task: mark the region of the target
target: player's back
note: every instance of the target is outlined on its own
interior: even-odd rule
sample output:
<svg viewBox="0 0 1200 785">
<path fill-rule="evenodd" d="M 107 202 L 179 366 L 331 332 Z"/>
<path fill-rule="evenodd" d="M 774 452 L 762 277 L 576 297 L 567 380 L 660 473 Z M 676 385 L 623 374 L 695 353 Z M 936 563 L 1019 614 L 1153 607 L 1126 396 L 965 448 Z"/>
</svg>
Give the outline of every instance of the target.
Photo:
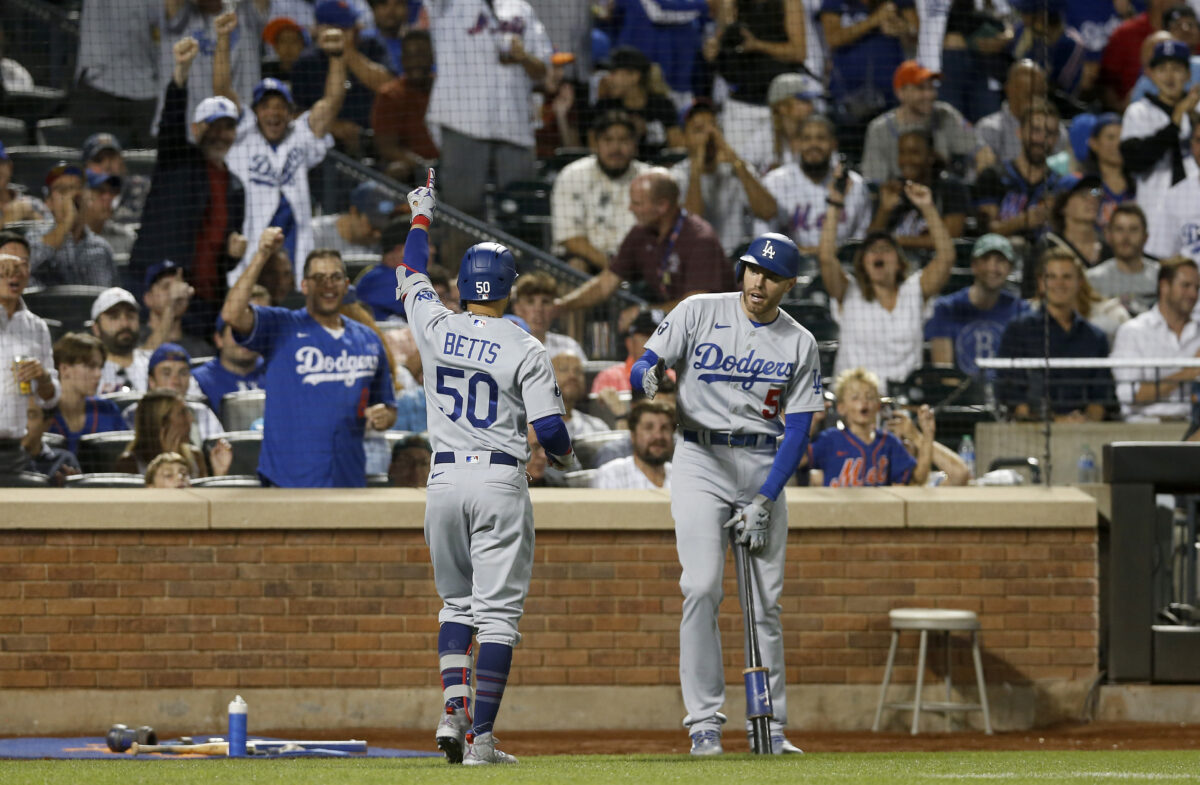
<svg viewBox="0 0 1200 785">
<path fill-rule="evenodd" d="M 528 459 L 527 421 L 559 412 L 552 405 L 561 401 L 543 345 L 511 321 L 497 317 L 447 311 L 430 321 L 425 331 L 413 331 L 421 355 L 428 410 L 429 437 L 435 452 L 492 450 L 505 453 L 523 461 Z"/>
</svg>

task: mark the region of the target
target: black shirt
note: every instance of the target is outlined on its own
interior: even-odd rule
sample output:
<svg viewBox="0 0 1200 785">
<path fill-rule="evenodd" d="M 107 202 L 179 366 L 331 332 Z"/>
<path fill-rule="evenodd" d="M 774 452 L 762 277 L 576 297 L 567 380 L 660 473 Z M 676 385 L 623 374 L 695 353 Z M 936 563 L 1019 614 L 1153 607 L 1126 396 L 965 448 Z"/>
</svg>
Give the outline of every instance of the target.
<svg viewBox="0 0 1200 785">
<path fill-rule="evenodd" d="M 1103 332 L 1074 312 L 1070 330 L 1065 332 L 1057 320 L 1040 308 L 1011 320 L 1003 331 L 998 356 L 1008 358 L 1042 358 L 1046 356 L 1044 332 L 1048 324 L 1049 338 L 1049 356 L 1053 358 L 1107 358 L 1109 351 L 1108 340 Z M 1115 407 L 1114 382 L 1109 368 L 1049 369 L 1049 399 L 1052 410 L 1059 415 L 1083 409 L 1089 404 L 1103 404 L 1107 409 Z M 1037 411 L 1045 394 L 1046 371 L 1042 369 L 1007 369 L 997 372 L 996 395 L 999 402 L 1011 407 L 1024 403 Z"/>
</svg>

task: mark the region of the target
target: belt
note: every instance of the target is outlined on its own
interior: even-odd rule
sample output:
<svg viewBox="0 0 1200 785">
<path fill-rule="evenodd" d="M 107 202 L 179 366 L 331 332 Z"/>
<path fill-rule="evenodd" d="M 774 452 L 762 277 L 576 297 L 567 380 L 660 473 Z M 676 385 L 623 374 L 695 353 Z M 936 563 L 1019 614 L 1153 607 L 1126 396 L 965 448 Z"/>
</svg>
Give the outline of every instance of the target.
<svg viewBox="0 0 1200 785">
<path fill-rule="evenodd" d="M 477 453 L 461 453 L 466 459 L 466 463 L 481 462 L 486 457 L 491 465 L 497 465 L 518 466 L 518 460 L 514 457 L 502 452 L 481 451 Z M 445 451 L 436 453 L 433 459 L 434 464 L 456 463 L 456 452 Z"/>
<path fill-rule="evenodd" d="M 734 447 L 753 447 L 775 445 L 776 437 L 768 434 L 733 434 L 721 431 L 698 431 L 683 429 L 683 437 L 685 441 L 706 445 L 714 445 Z"/>
</svg>

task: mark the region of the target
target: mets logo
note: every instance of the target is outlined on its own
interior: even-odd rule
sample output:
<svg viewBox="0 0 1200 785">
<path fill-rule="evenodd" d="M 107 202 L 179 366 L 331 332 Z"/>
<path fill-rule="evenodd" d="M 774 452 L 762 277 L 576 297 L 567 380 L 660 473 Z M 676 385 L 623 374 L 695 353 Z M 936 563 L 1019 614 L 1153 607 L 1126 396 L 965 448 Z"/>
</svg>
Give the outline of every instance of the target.
<svg viewBox="0 0 1200 785">
<path fill-rule="evenodd" d="M 762 256 L 772 259 L 774 259 L 776 254 L 775 250 L 770 240 L 766 240 L 763 248 L 761 252 Z"/>
</svg>

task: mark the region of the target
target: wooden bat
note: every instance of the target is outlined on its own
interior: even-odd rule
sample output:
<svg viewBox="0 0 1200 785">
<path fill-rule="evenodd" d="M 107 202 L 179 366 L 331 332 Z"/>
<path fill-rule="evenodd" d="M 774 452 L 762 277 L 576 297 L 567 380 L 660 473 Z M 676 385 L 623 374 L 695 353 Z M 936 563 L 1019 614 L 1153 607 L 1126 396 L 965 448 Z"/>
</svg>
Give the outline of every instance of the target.
<svg viewBox="0 0 1200 785">
<path fill-rule="evenodd" d="M 214 742 L 195 744 L 156 745 L 147 745 L 134 742 L 131 746 L 129 752 L 134 755 L 146 753 L 185 754 L 216 755 L 228 755 L 229 742 Z"/>
</svg>

